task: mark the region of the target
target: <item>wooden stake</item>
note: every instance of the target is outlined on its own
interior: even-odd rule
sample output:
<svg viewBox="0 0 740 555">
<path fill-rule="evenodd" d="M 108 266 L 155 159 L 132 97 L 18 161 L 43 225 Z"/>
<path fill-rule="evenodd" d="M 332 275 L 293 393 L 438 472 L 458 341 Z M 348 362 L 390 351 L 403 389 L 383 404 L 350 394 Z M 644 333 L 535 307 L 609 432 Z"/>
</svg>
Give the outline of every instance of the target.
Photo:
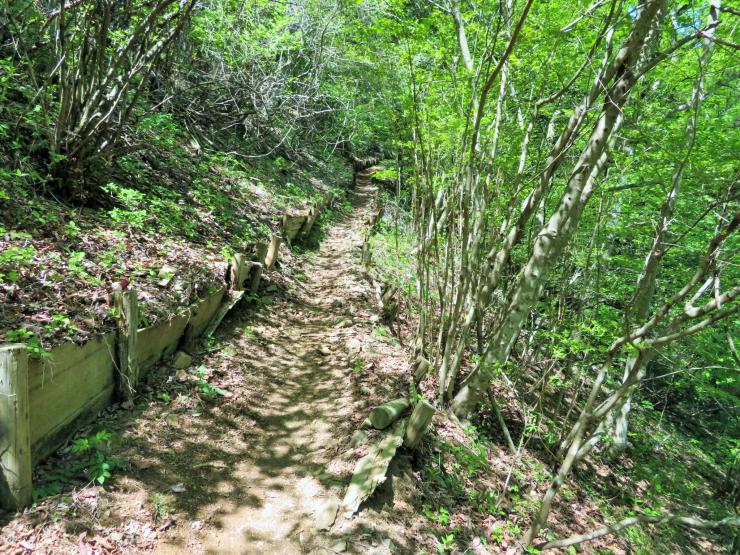
<svg viewBox="0 0 740 555">
<path fill-rule="evenodd" d="M 30 422 L 28 390 L 28 353 L 25 344 L 9 344 L 0 346 L 0 506 L 7 510 L 18 510 L 30 505 L 32 500 L 32 480 Z"/>
<path fill-rule="evenodd" d="M 263 269 L 263 265 L 258 262 L 248 262 L 249 268 L 248 277 L 249 289 L 249 293 L 255 296 L 258 291 L 261 282 L 261 278 Z M 246 289 L 246 282 L 245 287 Z"/>
<path fill-rule="evenodd" d="M 425 400 L 420 400 L 415 406 L 405 432 L 405 445 L 409 448 L 415 448 L 420 443 L 421 439 L 428 429 L 434 415 L 435 411 L 434 407 Z"/>
<path fill-rule="evenodd" d="M 238 291 L 243 289 L 244 273 L 243 269 L 244 263 L 244 256 L 240 253 L 235 253 L 229 263 L 229 288 Z"/>
<path fill-rule="evenodd" d="M 124 291 L 118 290 L 114 292 L 114 305 L 117 315 L 117 326 L 118 330 L 117 345 L 119 377 L 118 384 L 119 396 L 127 401 L 134 397 L 139 378 L 139 367 L 137 355 L 138 343 L 138 328 L 139 314 L 136 290 L 132 288 Z"/>
<path fill-rule="evenodd" d="M 413 377 L 415 384 L 417 387 L 421 381 L 429 372 L 431 368 L 431 364 L 427 359 L 420 355 L 416 359 L 415 364 L 415 368 L 413 373 Z"/>
<path fill-rule="evenodd" d="M 419 384 L 424 377 L 430 372 L 431 366 L 428 360 L 421 355 L 419 355 L 411 366 L 409 378 L 409 398 L 413 399 L 417 398 Z"/>
<path fill-rule="evenodd" d="M 270 245 L 266 242 L 259 242 L 256 246 L 256 255 L 257 261 L 264 265 L 266 261 Z"/>
<path fill-rule="evenodd" d="M 371 249 L 370 245 L 371 231 L 370 227 L 366 225 L 363 231 L 363 241 L 361 259 L 361 263 L 363 267 L 366 271 L 370 270 L 372 263 L 372 256 Z"/>
<path fill-rule="evenodd" d="M 309 209 L 306 221 L 303 226 L 300 233 L 303 238 L 308 238 L 318 217 L 320 210 L 318 206 L 315 204 Z"/>
<path fill-rule="evenodd" d="M 272 235 L 265 262 L 265 268 L 270 271 L 274 266 L 278 259 L 279 252 L 279 248 L 282 241 L 279 235 Z"/>
</svg>

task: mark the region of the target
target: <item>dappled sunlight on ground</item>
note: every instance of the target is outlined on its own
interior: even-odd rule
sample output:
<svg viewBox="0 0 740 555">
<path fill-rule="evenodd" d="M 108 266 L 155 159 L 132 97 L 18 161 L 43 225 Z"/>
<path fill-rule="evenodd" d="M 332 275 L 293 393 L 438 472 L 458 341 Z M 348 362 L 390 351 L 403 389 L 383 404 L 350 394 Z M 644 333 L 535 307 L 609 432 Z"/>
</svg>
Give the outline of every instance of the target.
<svg viewBox="0 0 740 555">
<path fill-rule="evenodd" d="M 367 451 L 367 445 L 350 446 L 350 438 L 373 406 L 405 387 L 404 372 L 408 355 L 395 339 L 375 332 L 379 318 L 373 313 L 374 293 L 359 265 L 362 227 L 373 190 L 363 178 L 350 198 L 354 207 L 324 232 L 320 246 L 299 256 L 285 256 L 282 271 L 268 276 L 261 302 L 237 308 L 223 323 L 212 342 L 189 369 L 176 371 L 164 366 L 152 375 L 133 411 L 114 411 L 96 424 L 121 436 L 112 455 L 128 464 L 101 488 L 88 486 L 70 494 L 76 517 L 50 526 L 42 533 L 70 546 L 68 552 L 80 551 L 79 533 L 84 531 L 86 546 L 110 546 L 123 552 L 188 553 L 298 553 L 345 549 L 350 552 L 414 550 L 412 537 L 392 512 L 399 499 L 394 499 L 393 474 L 360 516 L 352 519 L 340 514 L 331 530 L 317 531 L 316 516 L 329 498 L 341 499 L 357 459 Z M 46 501 L 42 521 L 69 498 L 64 494 Z M 77 510 L 82 494 L 94 499 L 94 508 L 85 513 Z M 218 388 L 224 395 L 209 394 L 209 387 Z"/>
</svg>

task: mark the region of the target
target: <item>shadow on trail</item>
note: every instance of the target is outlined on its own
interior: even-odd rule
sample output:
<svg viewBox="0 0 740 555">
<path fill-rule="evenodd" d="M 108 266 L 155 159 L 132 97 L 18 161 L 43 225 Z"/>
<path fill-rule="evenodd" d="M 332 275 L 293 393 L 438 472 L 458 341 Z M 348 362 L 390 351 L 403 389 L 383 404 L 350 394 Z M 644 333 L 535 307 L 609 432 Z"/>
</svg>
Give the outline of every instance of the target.
<svg viewBox="0 0 740 555">
<path fill-rule="evenodd" d="M 151 550 L 160 553 L 303 553 L 324 549 L 343 537 L 350 551 L 365 552 L 367 546 L 384 546 L 393 535 L 393 553 L 414 553 L 413 541 L 394 531 L 388 521 L 338 520 L 332 532 L 316 532 L 314 515 L 330 496 L 341 498 L 358 456 L 346 456 L 351 436 L 369 411 L 369 400 L 360 392 L 347 340 L 360 340 L 372 328 L 363 309 L 373 298 L 359 265 L 362 226 L 374 188 L 369 187 L 369 169 L 350 196 L 352 210 L 340 215 L 332 226 L 319 229 L 309 242 L 310 255 L 291 271 L 303 281 L 277 276 L 274 283 L 268 283 L 263 303 L 237 307 L 224 321 L 205 351 L 195 354 L 192 368 L 180 372 L 164 366 L 151 372 L 133 409 L 115 410 L 98 420 L 92 430 L 107 429 L 121 439 L 108 456 L 126 463 L 105 485 L 106 491 L 96 490 L 89 510 L 64 514 L 66 532 L 91 538 L 116 534 L 129 553 Z M 395 472 L 366 508 L 368 513 L 391 510 L 394 503 Z M 79 481 L 78 486 L 59 495 L 58 508 L 71 497 L 90 496 Z M 48 471 L 65 464 L 65 459 L 49 459 L 43 466 Z M 49 513 L 35 515 L 41 527 Z"/>
<path fill-rule="evenodd" d="M 357 279 L 352 269 L 354 254 L 350 236 L 357 219 L 357 210 L 340 218 L 305 269 L 308 283 L 281 292 L 270 305 L 240 309 L 223 324 L 217 336 L 219 350 L 204 357 L 203 362 L 214 374 L 213 380 L 233 396 L 202 407 L 179 429 L 158 433 L 156 443 L 149 437 L 134 437 L 138 453 L 161 463 L 150 466 L 138 477 L 146 489 L 165 491 L 174 481 L 187 484 L 187 493 L 174 497 L 174 511 L 185 513 L 189 520 L 205 520 L 214 530 L 203 541 L 205 552 L 262 552 L 279 548 L 280 552 L 302 551 L 313 542 L 309 529 L 313 522 L 312 514 L 327 495 L 347 482 L 347 474 L 329 470 L 327 466 L 356 425 L 353 406 L 362 400 L 351 388 L 349 361 L 340 341 L 332 345 L 331 354 L 322 354 L 318 348 L 326 346 L 339 318 L 350 319 L 354 316 L 345 309 L 332 307 L 331 302 L 346 295 L 342 281 Z M 192 538 L 180 525 L 168 542 L 173 552 L 185 549 Z M 356 194 L 354 204 L 361 209 L 367 197 Z"/>
</svg>

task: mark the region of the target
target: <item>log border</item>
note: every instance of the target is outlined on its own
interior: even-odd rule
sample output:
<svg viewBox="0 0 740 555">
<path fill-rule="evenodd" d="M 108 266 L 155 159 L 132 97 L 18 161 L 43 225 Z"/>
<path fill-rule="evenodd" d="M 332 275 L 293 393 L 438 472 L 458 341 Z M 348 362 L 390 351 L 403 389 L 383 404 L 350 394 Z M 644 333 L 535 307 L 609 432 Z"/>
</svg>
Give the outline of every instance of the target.
<svg viewBox="0 0 740 555">
<path fill-rule="evenodd" d="M 33 377 L 47 395 L 53 397 L 56 404 L 38 405 L 34 410 L 52 411 L 65 402 L 65 392 L 71 374 L 86 371 L 100 377 L 97 381 L 108 385 L 93 384 L 86 391 L 87 395 L 73 406 L 66 406 L 62 416 L 46 416 L 46 422 L 60 420 L 32 441 L 29 390 L 31 375 L 27 348 L 24 343 L 0 345 L 0 507 L 9 510 L 20 510 L 32 503 L 32 468 L 66 443 L 76 431 L 93 420 L 95 416 L 117 398 L 128 402 L 135 397 L 138 384 L 148 369 L 179 348 L 191 349 L 204 333 L 213 333 L 226 314 L 242 297 L 255 298 L 267 272 L 274 268 L 279 259 L 281 243 L 298 244 L 308 237 L 318 217 L 332 202 L 335 193 L 328 191 L 306 211 L 297 216 L 286 213 L 281 217 L 281 234 L 272 234 L 269 240 L 244 246 L 244 252 L 236 253 L 229 262 L 224 284 L 206 297 L 187 307 L 180 307 L 165 321 L 145 329 L 138 329 L 139 309 L 136 290 L 116 288 L 112 293 L 116 316 L 116 332 L 94 335 L 83 345 L 64 343 L 52 349 L 49 359 L 33 360 Z M 68 356 L 70 350 L 90 348 L 93 341 L 102 345 L 93 349 L 96 356 L 82 354 L 77 366 L 55 376 L 55 352 Z M 98 365 L 102 347 L 110 356 L 108 364 Z M 155 340 L 164 336 L 159 345 Z"/>
</svg>

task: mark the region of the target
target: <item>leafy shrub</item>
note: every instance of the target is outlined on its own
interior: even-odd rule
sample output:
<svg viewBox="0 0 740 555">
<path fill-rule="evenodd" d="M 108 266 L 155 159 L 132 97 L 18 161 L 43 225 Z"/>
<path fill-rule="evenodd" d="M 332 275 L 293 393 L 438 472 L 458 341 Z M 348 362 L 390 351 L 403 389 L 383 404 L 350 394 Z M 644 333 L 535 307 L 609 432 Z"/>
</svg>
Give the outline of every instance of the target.
<svg viewBox="0 0 740 555">
<path fill-rule="evenodd" d="M 36 251 L 34 247 L 30 245 L 25 247 L 10 247 L 0 251 L 0 285 L 6 281 L 13 282 L 19 280 L 19 275 L 18 268 L 28 266 L 35 255 Z"/>
<path fill-rule="evenodd" d="M 50 471 L 41 473 L 33 491 L 33 497 L 34 501 L 47 496 L 61 493 L 69 484 L 74 482 L 81 473 L 98 484 L 102 484 L 111 477 L 114 470 L 126 467 L 124 461 L 111 456 L 111 447 L 114 437 L 111 433 L 105 430 L 100 430 L 93 435 L 77 438 L 67 450 L 73 456 L 61 466 Z"/>
<path fill-rule="evenodd" d="M 5 331 L 5 341 L 12 343 L 25 343 L 28 351 L 31 356 L 39 358 L 46 358 L 50 357 L 50 353 L 43 348 L 38 337 L 32 332 L 23 328 Z"/>
</svg>

